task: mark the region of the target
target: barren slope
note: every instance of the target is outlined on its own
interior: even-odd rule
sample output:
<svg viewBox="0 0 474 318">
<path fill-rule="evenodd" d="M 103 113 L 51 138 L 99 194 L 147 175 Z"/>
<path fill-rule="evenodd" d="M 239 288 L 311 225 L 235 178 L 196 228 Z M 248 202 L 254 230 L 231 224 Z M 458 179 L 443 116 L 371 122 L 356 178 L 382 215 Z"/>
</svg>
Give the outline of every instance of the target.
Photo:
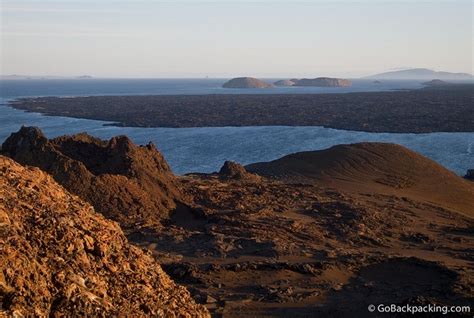
<svg viewBox="0 0 474 318">
<path fill-rule="evenodd" d="M 401 197 L 404 196 L 423 201 L 437 204 L 444 207 L 474 217 L 474 185 L 429 159 L 399 145 L 380 143 L 360 143 L 348 145 L 338 145 L 326 150 L 295 153 L 271 162 L 250 164 L 245 169 L 261 175 L 287 181 L 313 183 L 352 192 L 363 192 L 393 194 Z"/>
<path fill-rule="evenodd" d="M 168 217 L 170 210 L 174 209 L 181 196 L 176 180 L 167 163 L 153 144 L 142 146 L 135 145 L 125 136 L 115 137 L 108 141 L 103 141 L 86 134 L 80 134 L 73 136 L 64 136 L 48 140 L 37 127 L 22 127 L 17 133 L 13 133 L 4 143 L 1 152 L 22 164 L 36 166 L 52 175 L 56 181 L 65 187 L 69 191 L 79 196 L 93 205 L 96 210 L 117 221 L 124 227 L 136 227 L 142 224 L 158 224 L 161 219 Z"/>
<path fill-rule="evenodd" d="M 5 157 L 0 156 L 0 316 L 7 315 L 15 317 L 31 316 L 82 316 L 107 317 L 119 315 L 127 316 L 190 317 L 208 317 L 207 311 L 203 307 L 196 305 L 185 288 L 177 285 L 166 275 L 152 257 L 139 249 L 130 245 L 117 224 L 96 213 L 91 206 L 65 190 L 48 175 L 36 168 L 26 168 Z"/>
</svg>

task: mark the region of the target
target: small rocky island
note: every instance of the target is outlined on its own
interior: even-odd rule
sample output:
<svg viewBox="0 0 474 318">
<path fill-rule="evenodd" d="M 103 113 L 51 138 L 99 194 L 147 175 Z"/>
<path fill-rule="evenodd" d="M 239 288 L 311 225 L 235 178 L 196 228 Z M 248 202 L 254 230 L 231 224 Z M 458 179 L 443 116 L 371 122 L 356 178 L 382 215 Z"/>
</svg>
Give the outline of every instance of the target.
<svg viewBox="0 0 474 318">
<path fill-rule="evenodd" d="M 433 79 L 433 80 L 426 82 L 422 83 L 422 85 L 430 87 L 435 86 L 445 86 L 451 84 L 447 82 L 439 79 Z"/>
<path fill-rule="evenodd" d="M 280 80 L 274 83 L 277 86 L 299 86 L 320 87 L 348 87 L 352 85 L 351 81 L 346 79 L 333 78 L 325 77 L 319 77 L 312 79 L 298 79 Z"/>
<path fill-rule="evenodd" d="M 298 80 L 299 79 L 287 79 L 283 80 L 279 80 L 275 82 L 274 83 L 275 86 L 281 86 L 286 87 L 291 86 L 295 86 L 295 85 Z"/>
<path fill-rule="evenodd" d="M 250 77 L 237 77 L 239 78 L 234 78 L 230 80 L 223 84 L 222 88 L 269 88 L 273 87 L 273 85 L 258 79 Z"/>
</svg>

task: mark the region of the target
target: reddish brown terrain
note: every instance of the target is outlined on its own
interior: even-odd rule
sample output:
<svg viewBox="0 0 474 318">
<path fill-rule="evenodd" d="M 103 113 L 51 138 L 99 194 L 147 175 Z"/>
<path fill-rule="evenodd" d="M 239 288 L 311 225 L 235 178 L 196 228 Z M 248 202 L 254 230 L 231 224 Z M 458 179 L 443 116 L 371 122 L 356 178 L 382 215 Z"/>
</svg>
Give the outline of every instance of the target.
<svg viewBox="0 0 474 318">
<path fill-rule="evenodd" d="M 247 170 L 275 179 L 291 182 L 298 182 L 324 185 L 353 193 L 358 193 L 362 191 L 402 196 L 421 201 L 437 204 L 474 218 L 474 192 L 473 185 L 454 174 L 433 161 L 398 145 L 378 143 L 360 143 L 351 145 L 339 145 L 322 151 L 302 152 L 289 155 L 269 163 L 257 163 L 246 166 Z"/>
<path fill-rule="evenodd" d="M 244 167 L 236 163 L 226 162 L 219 173 L 173 176 L 168 169 L 155 169 L 166 164 L 155 148 L 150 155 L 126 156 L 134 171 L 146 171 L 147 180 L 166 180 L 152 182 L 139 189 L 151 196 L 159 194 L 171 204 L 158 206 L 164 210 L 156 214 L 135 212 L 124 219 L 119 215 L 126 212 L 121 200 L 104 198 L 113 213 L 98 209 L 103 215 L 119 220 L 129 241 L 150 251 L 168 274 L 178 283 L 186 286 L 197 303 L 203 303 L 215 317 L 391 317 L 390 314 L 368 314 L 368 304 L 421 304 L 474 305 L 473 276 L 474 183 L 455 175 L 431 160 L 397 145 L 376 143 L 337 146 L 327 150 L 294 154 L 269 163 L 259 163 Z M 53 148 L 61 155 L 47 155 L 51 167 L 72 165 L 65 157 L 76 165 L 86 167 L 84 171 L 100 178 L 101 152 L 93 151 L 86 156 L 79 156 L 83 135 L 48 140 L 37 131 L 29 139 L 31 129 L 25 128 L 3 144 L 3 152 L 21 163 L 42 167 L 69 190 L 95 206 L 101 207 L 96 194 L 83 188 L 68 187 L 68 181 L 58 178 L 57 169 L 44 168 L 45 149 Z M 115 168 L 105 173 L 111 177 L 122 176 L 135 184 L 144 184 L 140 176 Z M 128 146 L 116 151 L 118 159 L 141 148 L 127 141 Z M 25 144 L 37 155 L 28 157 L 18 155 Z M 113 185 L 116 191 L 128 193 L 128 182 Z M 94 140 L 105 149 L 109 149 L 114 139 L 108 142 Z M 139 204 L 146 195 L 135 198 Z M 70 147 L 64 147 L 66 139 Z"/>
<path fill-rule="evenodd" d="M 68 192 L 39 168 L 24 167 L 5 157 L 0 156 L 0 317 L 108 317 L 120 315 L 138 317 L 209 317 L 205 308 L 195 303 L 185 288 L 174 283 L 149 254 L 129 244 L 120 227 L 115 223 L 96 213 L 91 206 Z"/>
<path fill-rule="evenodd" d="M 85 134 L 66 136 L 48 140 L 39 129 L 32 127 L 23 127 L 16 133 L 11 135 L 4 143 L 2 147 L 3 153 L 9 156 L 22 164 L 36 166 L 52 175 L 54 179 L 68 190 L 91 203 L 96 209 L 107 217 L 119 222 L 124 227 L 136 227 L 144 225 L 158 225 L 162 217 L 167 216 L 170 210 L 174 209 L 181 196 L 176 179 L 163 157 L 151 143 L 145 146 L 136 146 L 125 136 L 117 136 L 106 142 Z"/>
</svg>

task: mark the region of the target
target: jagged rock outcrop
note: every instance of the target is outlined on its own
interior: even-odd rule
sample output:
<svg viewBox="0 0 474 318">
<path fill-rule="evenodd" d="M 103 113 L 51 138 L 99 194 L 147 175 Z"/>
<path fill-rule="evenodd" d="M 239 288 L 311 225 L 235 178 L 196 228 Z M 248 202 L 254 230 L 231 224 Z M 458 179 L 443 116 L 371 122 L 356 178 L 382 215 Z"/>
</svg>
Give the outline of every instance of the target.
<svg viewBox="0 0 474 318">
<path fill-rule="evenodd" d="M 249 181 L 257 181 L 261 179 L 260 177 L 254 174 L 247 172 L 245 168 L 241 165 L 235 162 L 229 161 L 225 161 L 224 165 L 221 168 L 219 172 L 219 177 L 222 179 L 246 180 Z"/>
<path fill-rule="evenodd" d="M 295 82 L 294 86 L 304 86 L 325 87 L 348 87 L 352 85 L 351 81 L 346 79 L 333 78 L 325 77 L 317 77 L 319 78 L 309 79 L 301 79 Z"/>
<path fill-rule="evenodd" d="M 170 210 L 174 209 L 181 196 L 180 191 L 174 176 L 165 160 L 153 144 L 149 144 L 145 146 L 136 146 L 131 140 L 124 136 L 114 137 L 108 141 L 104 141 L 85 134 L 60 137 L 48 140 L 38 128 L 30 127 L 22 127 L 17 133 L 13 133 L 2 145 L 2 152 L 19 163 L 38 167 L 52 175 L 54 179 L 68 190 L 92 204 L 98 212 L 102 213 L 107 217 L 117 221 L 124 227 L 133 226 L 158 224 L 161 219 L 167 217 Z"/>
<path fill-rule="evenodd" d="M 222 88 L 268 88 L 273 87 L 273 85 L 258 79 L 250 77 L 237 77 L 239 78 L 234 78 L 230 80 L 223 84 Z"/>
<path fill-rule="evenodd" d="M 152 256 L 138 248 L 130 245 L 118 225 L 95 212 L 92 206 L 66 191 L 49 176 L 38 168 L 24 167 L 4 156 L 0 157 L 0 316 L 23 317 L 62 317 L 66 316 L 89 317 L 131 316 L 138 317 L 209 317 L 207 310 L 195 303 L 186 289 L 175 284 L 162 270 Z"/>
</svg>

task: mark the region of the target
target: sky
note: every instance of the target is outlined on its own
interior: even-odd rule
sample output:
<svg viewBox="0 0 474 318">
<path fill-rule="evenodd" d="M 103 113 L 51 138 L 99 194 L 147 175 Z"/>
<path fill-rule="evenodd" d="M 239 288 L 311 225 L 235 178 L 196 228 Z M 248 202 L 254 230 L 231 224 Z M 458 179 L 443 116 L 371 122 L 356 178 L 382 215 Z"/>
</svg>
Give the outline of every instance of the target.
<svg viewBox="0 0 474 318">
<path fill-rule="evenodd" d="M 356 77 L 397 69 L 420 67 L 453 72 L 473 72 L 473 0 L 400 0 L 396 1 L 370 0 L 327 1 L 319 0 L 286 1 L 270 0 L 228 0 L 212 1 L 184 0 L 164 1 L 142 0 L 1 0 L 0 43 L 1 74 L 73 76 L 88 74 L 97 77 L 151 78 L 184 77 L 194 78 L 215 77 L 253 76 L 262 78 L 335 76 Z"/>
</svg>

